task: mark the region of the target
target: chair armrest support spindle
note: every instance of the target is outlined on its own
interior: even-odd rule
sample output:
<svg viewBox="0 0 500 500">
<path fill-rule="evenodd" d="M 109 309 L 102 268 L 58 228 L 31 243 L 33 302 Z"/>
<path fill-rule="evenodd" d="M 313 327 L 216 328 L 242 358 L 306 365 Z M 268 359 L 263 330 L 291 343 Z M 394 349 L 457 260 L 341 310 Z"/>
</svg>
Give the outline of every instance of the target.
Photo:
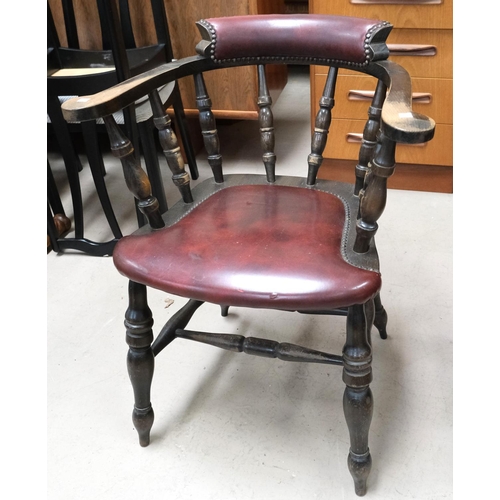
<svg viewBox="0 0 500 500">
<path fill-rule="evenodd" d="M 385 208 L 387 197 L 387 179 L 393 174 L 395 166 L 395 153 L 396 143 L 380 132 L 378 136 L 378 141 L 371 167 L 366 176 L 365 183 L 366 187 L 360 191 L 359 196 L 360 201 L 359 210 L 360 217 L 357 222 L 356 231 L 357 234 L 353 249 L 356 253 L 366 253 L 369 249 L 374 236 L 378 228 L 377 220 L 380 218 Z"/>
<path fill-rule="evenodd" d="M 130 140 L 121 131 L 112 115 L 103 117 L 110 141 L 112 154 L 121 161 L 127 187 L 138 201 L 138 208 L 146 217 L 152 229 L 158 229 L 164 227 L 164 223 L 160 213 L 158 200 L 152 194 L 151 185 L 147 175 L 140 165 L 140 160 L 135 157 L 134 152 L 134 148 Z"/>
<path fill-rule="evenodd" d="M 156 89 L 149 94 L 151 106 L 153 111 L 153 121 L 158 131 L 159 141 L 168 165 L 172 173 L 172 178 L 173 182 L 179 190 L 183 200 L 186 203 L 192 203 L 193 199 L 190 187 L 190 178 L 188 173 L 186 172 L 184 162 L 177 139 L 176 135 L 173 130 L 171 120 L 164 108 L 158 91 Z"/>
<path fill-rule="evenodd" d="M 202 73 L 196 73 L 194 77 L 196 96 L 196 104 L 199 111 L 199 119 L 203 137 L 204 144 L 208 155 L 208 162 L 212 170 L 216 183 L 224 183 L 222 168 L 222 157 L 220 153 L 220 144 L 214 116 L 212 110 L 212 103 L 207 91 Z"/>
<path fill-rule="evenodd" d="M 369 165 L 372 160 L 377 142 L 377 134 L 380 128 L 380 121 L 383 103 L 386 96 L 387 88 L 385 84 L 379 80 L 372 100 L 372 103 L 368 111 L 368 119 L 365 125 L 363 133 L 363 141 L 359 153 L 358 162 L 355 169 L 356 180 L 354 194 L 358 195 L 360 191 L 365 185 L 365 179 L 366 175 L 369 170 Z"/>
<path fill-rule="evenodd" d="M 313 185 L 316 183 L 316 177 L 323 160 L 323 153 L 326 146 L 328 134 L 331 123 L 331 111 L 334 106 L 334 96 L 338 72 L 337 67 L 330 67 L 328 73 L 323 93 L 319 103 L 320 108 L 316 116 L 314 132 L 312 137 L 311 146 L 311 152 L 308 156 L 308 170 L 307 185 Z"/>
</svg>

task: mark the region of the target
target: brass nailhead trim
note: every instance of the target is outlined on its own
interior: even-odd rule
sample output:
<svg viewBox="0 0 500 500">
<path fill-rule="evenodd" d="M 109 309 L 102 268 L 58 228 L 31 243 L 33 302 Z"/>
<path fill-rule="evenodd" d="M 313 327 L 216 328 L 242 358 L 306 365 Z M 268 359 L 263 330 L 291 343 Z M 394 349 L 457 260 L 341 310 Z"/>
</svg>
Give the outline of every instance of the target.
<svg viewBox="0 0 500 500">
<path fill-rule="evenodd" d="M 277 62 L 291 62 L 306 61 L 311 63 L 320 64 L 324 63 L 329 64 L 339 64 L 345 66 L 362 67 L 366 66 L 371 62 L 372 56 L 372 51 L 370 45 L 370 39 L 374 31 L 390 24 L 388 21 L 382 21 L 369 29 L 365 35 L 364 47 L 365 49 L 365 61 L 362 63 L 355 63 L 351 61 L 338 60 L 326 58 L 308 57 L 275 56 L 271 57 L 258 57 L 260 56 L 223 59 L 219 59 L 215 56 L 217 40 L 217 32 L 214 26 L 204 19 L 199 22 L 210 32 L 211 40 L 210 57 L 214 62 L 219 63 L 230 61 L 235 62 L 260 62 L 264 61 Z"/>
</svg>

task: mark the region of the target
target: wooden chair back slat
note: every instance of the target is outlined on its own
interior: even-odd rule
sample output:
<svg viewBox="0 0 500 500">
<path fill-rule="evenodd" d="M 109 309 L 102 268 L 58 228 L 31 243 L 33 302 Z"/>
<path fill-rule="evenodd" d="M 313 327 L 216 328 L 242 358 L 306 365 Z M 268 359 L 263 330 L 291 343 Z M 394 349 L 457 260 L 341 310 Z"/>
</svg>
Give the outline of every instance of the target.
<svg viewBox="0 0 500 500">
<path fill-rule="evenodd" d="M 311 152 L 308 157 L 308 168 L 307 185 L 313 185 L 316 183 L 317 174 L 323 160 L 322 154 L 325 148 L 328 134 L 331 122 L 331 110 L 334 105 L 334 96 L 338 71 L 337 67 L 330 67 L 328 73 L 322 96 L 319 103 L 320 108 L 316 117 L 314 130 L 311 143 Z"/>
</svg>

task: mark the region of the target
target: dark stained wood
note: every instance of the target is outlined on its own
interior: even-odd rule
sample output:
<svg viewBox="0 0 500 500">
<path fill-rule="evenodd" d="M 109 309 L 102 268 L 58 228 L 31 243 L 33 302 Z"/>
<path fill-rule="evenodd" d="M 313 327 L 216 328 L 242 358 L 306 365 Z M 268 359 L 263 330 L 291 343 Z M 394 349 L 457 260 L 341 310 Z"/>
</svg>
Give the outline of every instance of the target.
<svg viewBox="0 0 500 500">
<path fill-rule="evenodd" d="M 126 340 L 129 347 L 127 358 L 127 366 L 134 393 L 135 402 L 132 417 L 134 425 L 139 435 L 140 446 L 148 446 L 150 441 L 150 432 L 154 419 L 154 413 L 151 403 L 150 391 L 154 368 L 154 357 L 151 345 L 153 338 L 152 328 L 153 324 L 152 314 L 147 303 L 147 291 L 146 286 L 129 281 L 129 306 L 125 314 Z"/>
<path fill-rule="evenodd" d="M 259 119 L 261 138 L 261 144 L 263 151 L 263 158 L 267 179 L 271 183 L 275 182 L 275 174 L 276 154 L 274 153 L 275 141 L 275 137 L 273 123 L 273 115 L 271 107 L 272 103 L 272 99 L 269 93 L 266 76 L 265 65 L 258 65 L 258 80 L 259 96 L 257 101 L 259 108 Z"/>
<path fill-rule="evenodd" d="M 372 161 L 376 145 L 377 134 L 380 128 L 380 120 L 382 109 L 386 94 L 387 88 L 383 82 L 379 81 L 373 97 L 372 103 L 368 111 L 368 117 L 363 133 L 363 139 L 359 154 L 359 159 L 355 171 L 356 176 L 355 193 L 358 194 L 365 184 L 365 177 L 369 169 L 369 163 Z"/>
<path fill-rule="evenodd" d="M 106 128 L 110 139 L 111 153 L 121 161 L 125 179 L 127 186 L 138 202 L 138 207 L 146 217 L 151 228 L 156 229 L 164 227 L 164 223 L 161 217 L 159 204 L 156 198 L 152 194 L 151 184 L 145 171 L 141 168 L 140 161 L 134 153 L 134 149 L 132 143 L 125 135 L 118 126 L 112 115 L 104 117 Z"/>
<path fill-rule="evenodd" d="M 346 385 L 343 401 L 344 411 L 349 430 L 351 446 L 348 457 L 348 466 L 354 480 L 356 494 L 361 497 L 366 493 L 367 485 L 367 479 L 371 469 L 372 461 L 368 445 L 368 434 L 373 412 L 373 396 L 369 386 L 372 380 L 372 370 L 371 366 L 372 356 L 367 334 L 369 328 L 365 315 L 365 305 L 354 305 L 349 308 L 347 320 L 346 342 L 343 351 L 344 366 L 343 371 L 343 380 Z"/>
<path fill-rule="evenodd" d="M 323 93 L 319 104 L 320 108 L 317 114 L 316 118 L 311 147 L 311 153 L 308 157 L 308 163 L 309 167 L 308 174 L 308 185 L 315 185 L 318 171 L 322 163 L 323 159 L 322 155 L 326 145 L 329 130 L 331 122 L 331 111 L 334 105 L 334 96 L 338 70 L 332 66 L 329 70 Z"/>
<path fill-rule="evenodd" d="M 191 340 L 207 344 L 227 350 L 235 352 L 242 352 L 253 355 L 271 358 L 277 358 L 284 361 L 317 363 L 343 365 L 343 357 L 314 350 L 288 343 L 280 343 L 266 339 L 251 337 L 246 337 L 239 335 L 191 331 L 179 329 L 174 333 L 179 338 Z"/>
<path fill-rule="evenodd" d="M 152 349 L 155 356 L 156 356 L 168 345 L 176 338 L 176 331 L 186 327 L 189 321 L 197 310 L 203 303 L 203 301 L 189 300 L 179 311 L 175 313 L 169 321 L 165 325 L 159 333 L 152 345 Z"/>
<path fill-rule="evenodd" d="M 387 179 L 394 172 L 395 164 L 395 155 L 396 143 L 388 138 L 380 131 L 378 141 L 371 166 L 365 177 L 365 188 L 359 192 L 360 203 L 359 212 L 359 218 L 356 223 L 357 227 L 357 237 L 354 246 L 354 252 L 363 253 L 367 252 L 378 228 L 377 222 L 385 208 L 387 196 Z"/>
<path fill-rule="evenodd" d="M 154 123 L 159 132 L 159 140 L 161 145 L 169 167 L 173 175 L 172 176 L 173 183 L 177 186 L 185 203 L 191 203 L 193 200 L 190 188 L 190 179 L 185 169 L 180 147 L 178 143 L 177 138 L 173 130 L 171 120 L 164 107 L 158 91 L 155 89 L 149 96 L 154 118 Z"/>
<path fill-rule="evenodd" d="M 374 315 L 373 324 L 379 331 L 380 336 L 383 340 L 388 338 L 386 326 L 387 328 L 388 317 L 387 313 L 381 302 L 380 293 L 375 296 L 374 301 Z"/>
<path fill-rule="evenodd" d="M 208 156 L 208 161 L 213 173 L 215 181 L 220 184 L 224 181 L 222 169 L 222 157 L 220 153 L 220 145 L 214 115 L 212 111 L 212 102 L 208 94 L 205 84 L 204 78 L 202 73 L 196 73 L 194 77 L 196 93 L 196 104 L 199 111 L 199 118 L 205 146 Z"/>
</svg>

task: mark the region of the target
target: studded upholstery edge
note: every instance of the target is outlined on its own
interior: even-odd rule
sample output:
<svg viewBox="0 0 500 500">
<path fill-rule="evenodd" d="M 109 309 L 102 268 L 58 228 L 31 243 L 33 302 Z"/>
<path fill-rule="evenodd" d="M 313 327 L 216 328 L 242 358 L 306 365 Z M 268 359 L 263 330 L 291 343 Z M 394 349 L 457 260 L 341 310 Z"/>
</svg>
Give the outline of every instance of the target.
<svg viewBox="0 0 500 500">
<path fill-rule="evenodd" d="M 261 62 L 291 63 L 303 61 L 307 63 L 359 67 L 368 66 L 371 62 L 388 59 L 389 51 L 385 42 L 393 26 L 388 21 L 343 16 L 309 15 L 271 15 L 239 16 L 203 19 L 196 23 L 203 39 L 196 47 L 198 54 L 211 58 L 215 63 L 234 62 L 256 63 Z M 325 57 L 317 54 L 327 49 L 343 57 Z M 275 31 L 270 25 L 280 22 L 284 24 Z M 316 46 L 312 41 L 318 38 L 324 41 Z M 315 30 L 315 37 L 307 36 L 308 31 Z M 278 32 L 282 39 L 277 39 L 273 34 Z M 307 24 L 308 30 L 301 28 L 303 23 Z M 294 42 L 300 49 L 294 49 Z"/>
<path fill-rule="evenodd" d="M 356 225 L 352 219 L 352 214 L 357 213 L 359 200 L 353 193 L 352 184 L 322 179 L 319 179 L 314 186 L 307 186 L 306 180 L 300 177 L 286 176 L 276 176 L 275 185 L 317 190 L 333 195 L 342 201 L 345 211 L 345 224 L 343 229 L 341 253 L 344 260 L 351 265 L 368 271 L 379 272 L 379 261 L 375 244 L 371 246 L 368 252 L 360 254 L 353 251 L 354 242 L 356 237 Z M 174 225 L 189 214 L 193 210 L 219 191 L 240 185 L 268 185 L 265 177 L 257 174 L 232 174 L 224 176 L 224 183 L 217 183 L 212 179 L 207 179 L 193 188 L 194 202 L 186 205 L 182 200 L 178 202 L 162 215 L 167 228 Z M 147 226 L 143 226 L 134 232 L 133 235 L 146 234 L 154 230 Z"/>
</svg>

